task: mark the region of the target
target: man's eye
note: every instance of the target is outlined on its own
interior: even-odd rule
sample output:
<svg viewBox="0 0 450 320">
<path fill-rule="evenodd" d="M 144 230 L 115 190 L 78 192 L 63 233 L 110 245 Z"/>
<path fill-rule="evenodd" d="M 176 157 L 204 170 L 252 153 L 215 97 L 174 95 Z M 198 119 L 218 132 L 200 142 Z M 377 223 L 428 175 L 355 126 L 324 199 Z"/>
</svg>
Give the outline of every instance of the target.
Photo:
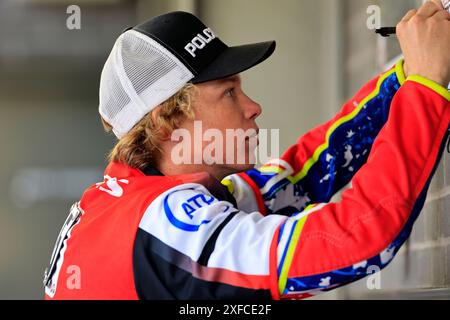
<svg viewBox="0 0 450 320">
<path fill-rule="evenodd" d="M 226 96 L 233 97 L 235 94 L 235 89 L 233 88 L 230 89 L 226 91 Z"/>
</svg>

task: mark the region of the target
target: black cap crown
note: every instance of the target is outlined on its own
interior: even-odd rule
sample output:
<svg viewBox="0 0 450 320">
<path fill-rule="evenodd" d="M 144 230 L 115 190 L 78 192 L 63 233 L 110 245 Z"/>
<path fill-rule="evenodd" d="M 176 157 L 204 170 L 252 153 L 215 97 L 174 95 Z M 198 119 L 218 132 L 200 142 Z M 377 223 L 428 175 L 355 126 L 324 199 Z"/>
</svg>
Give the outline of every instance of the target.
<svg viewBox="0 0 450 320">
<path fill-rule="evenodd" d="M 199 83 L 219 79 L 239 73 L 250 68 L 266 59 L 272 54 L 275 49 L 275 41 L 234 47 L 229 47 L 217 37 L 213 30 L 208 27 L 195 16 L 186 12 L 177 11 L 162 15 L 140 24 L 136 26 L 132 29 L 148 36 L 166 48 L 180 60 L 194 75 L 193 83 Z"/>
</svg>

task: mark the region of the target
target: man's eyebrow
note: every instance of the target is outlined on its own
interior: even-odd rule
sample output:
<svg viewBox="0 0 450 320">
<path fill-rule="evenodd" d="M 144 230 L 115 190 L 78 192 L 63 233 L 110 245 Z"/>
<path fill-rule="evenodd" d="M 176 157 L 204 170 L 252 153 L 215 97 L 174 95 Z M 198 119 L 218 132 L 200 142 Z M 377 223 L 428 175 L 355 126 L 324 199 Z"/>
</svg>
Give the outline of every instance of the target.
<svg viewBox="0 0 450 320">
<path fill-rule="evenodd" d="M 220 85 L 228 83 L 240 84 L 241 82 L 241 77 L 238 75 L 237 75 L 223 79 L 217 80 L 217 85 Z"/>
</svg>

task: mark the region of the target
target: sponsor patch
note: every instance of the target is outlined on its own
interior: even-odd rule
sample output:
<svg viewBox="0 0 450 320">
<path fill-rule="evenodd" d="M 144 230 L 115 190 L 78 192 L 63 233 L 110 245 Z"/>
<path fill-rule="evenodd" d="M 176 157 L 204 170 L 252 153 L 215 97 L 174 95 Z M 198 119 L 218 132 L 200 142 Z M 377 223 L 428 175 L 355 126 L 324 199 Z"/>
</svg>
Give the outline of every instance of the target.
<svg viewBox="0 0 450 320">
<path fill-rule="evenodd" d="M 189 232 L 197 232 L 201 226 L 210 223 L 212 219 L 207 219 L 204 214 L 198 214 L 202 211 L 200 209 L 204 208 L 218 202 L 218 200 L 211 195 L 203 194 L 196 194 L 193 196 L 181 201 L 175 201 L 171 202 L 172 197 L 176 191 L 166 195 L 163 201 L 164 211 L 167 218 L 172 225 L 179 229 Z M 227 205 L 224 205 L 222 213 L 228 211 L 231 207 Z"/>
</svg>

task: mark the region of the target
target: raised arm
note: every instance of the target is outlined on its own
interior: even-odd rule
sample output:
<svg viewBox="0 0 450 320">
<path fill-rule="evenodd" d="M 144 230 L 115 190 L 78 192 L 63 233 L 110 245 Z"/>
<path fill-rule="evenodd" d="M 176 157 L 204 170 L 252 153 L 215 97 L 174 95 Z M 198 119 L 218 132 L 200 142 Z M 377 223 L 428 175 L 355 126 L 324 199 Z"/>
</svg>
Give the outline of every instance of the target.
<svg viewBox="0 0 450 320">
<path fill-rule="evenodd" d="M 368 269 L 374 266 L 383 268 L 390 262 L 405 240 L 409 237 L 413 224 L 423 207 L 430 182 L 445 148 L 445 143 L 449 134 L 450 112 L 450 94 L 442 87 L 420 76 L 411 76 L 394 99 L 389 120 L 377 139 L 367 163 L 355 176 L 352 188 L 344 192 L 340 203 L 320 204 L 300 215 L 296 226 L 289 221 L 283 225 L 279 243 L 285 248 L 277 258 L 280 290 L 282 296 L 300 293 L 302 297 L 314 294 L 316 290 L 328 289 L 354 281 L 369 274 Z M 293 236 L 286 235 L 289 230 L 293 230 Z"/>
</svg>

